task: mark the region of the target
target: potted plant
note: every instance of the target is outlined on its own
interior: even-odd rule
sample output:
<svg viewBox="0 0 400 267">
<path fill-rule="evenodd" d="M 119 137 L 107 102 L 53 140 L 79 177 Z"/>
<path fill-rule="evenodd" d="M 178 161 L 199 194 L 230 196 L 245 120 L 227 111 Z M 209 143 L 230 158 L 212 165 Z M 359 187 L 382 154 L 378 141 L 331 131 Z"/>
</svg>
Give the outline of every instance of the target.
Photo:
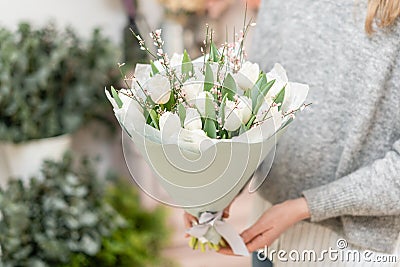
<svg viewBox="0 0 400 267">
<path fill-rule="evenodd" d="M 132 266 L 166 266 L 160 252 L 167 242 L 168 230 L 165 223 L 166 215 L 165 210 L 160 207 L 152 211 L 145 210 L 140 204 L 137 192 L 134 187 L 119 179 L 112 179 L 108 183 L 98 178 L 92 164 L 86 160 L 77 168 L 72 168 L 72 157 L 66 154 L 60 162 L 46 161 L 43 165 L 41 174 L 43 178 L 39 180 L 33 177 L 28 185 L 24 185 L 20 180 L 11 180 L 6 189 L 0 191 L 0 266 L 77 266 L 81 267 L 90 266 L 106 267 L 117 266 L 125 267 Z"/>
<path fill-rule="evenodd" d="M 104 38 L 98 30 L 94 31 L 90 40 L 83 41 L 70 29 L 59 32 L 54 25 L 48 25 L 39 29 L 32 29 L 28 23 L 21 23 L 17 31 L 13 32 L 6 29 L 0 29 L 0 156 L 3 166 L 0 166 L 0 185 L 5 183 L 4 177 L 17 176 L 25 179 L 38 172 L 43 159 L 59 159 L 65 150 L 69 148 L 71 140 L 70 134 L 80 127 L 88 118 L 103 108 L 100 104 L 102 99 L 103 88 L 118 75 L 113 72 L 116 59 L 115 48 L 110 41 Z"/>
</svg>

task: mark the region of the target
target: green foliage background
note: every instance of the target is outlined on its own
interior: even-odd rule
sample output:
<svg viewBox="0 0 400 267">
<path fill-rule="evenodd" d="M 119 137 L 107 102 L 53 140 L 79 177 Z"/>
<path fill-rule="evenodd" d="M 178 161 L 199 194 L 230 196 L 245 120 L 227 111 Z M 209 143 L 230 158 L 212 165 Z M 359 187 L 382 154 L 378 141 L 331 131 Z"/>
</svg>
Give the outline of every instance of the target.
<svg viewBox="0 0 400 267">
<path fill-rule="evenodd" d="M 170 261 L 164 259 L 160 256 L 161 250 L 168 240 L 168 230 L 165 224 L 165 210 L 161 208 L 151 211 L 147 211 L 140 206 L 138 194 L 133 186 L 119 180 L 114 180 L 107 186 L 95 176 L 95 172 L 86 160 L 77 171 L 72 171 L 72 159 L 67 154 L 61 162 L 47 162 L 43 165 L 42 178 L 33 178 L 28 186 L 24 186 L 21 181 L 13 180 L 9 183 L 7 189 L 0 191 L 0 243 L 1 249 L 0 266 L 123 266 L 170 266 Z"/>
<path fill-rule="evenodd" d="M 13 32 L 4 28 L 0 28 L 0 140 L 18 142 L 41 138 L 51 137 L 71 132 L 77 129 L 87 118 L 103 112 L 106 105 L 104 94 L 104 87 L 110 84 L 116 83 L 119 76 L 116 66 L 120 52 L 109 40 L 102 36 L 99 30 L 95 30 L 89 40 L 80 39 L 71 28 L 60 32 L 51 24 L 39 29 L 32 29 L 28 23 L 21 23 L 17 31 Z"/>
</svg>

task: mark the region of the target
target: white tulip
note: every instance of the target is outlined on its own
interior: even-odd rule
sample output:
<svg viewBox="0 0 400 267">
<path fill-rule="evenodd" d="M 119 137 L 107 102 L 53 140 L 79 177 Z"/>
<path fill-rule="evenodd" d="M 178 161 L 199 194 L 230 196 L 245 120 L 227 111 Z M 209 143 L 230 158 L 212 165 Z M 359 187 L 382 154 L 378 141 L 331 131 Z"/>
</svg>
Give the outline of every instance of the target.
<svg viewBox="0 0 400 267">
<path fill-rule="evenodd" d="M 192 59 L 192 63 L 202 63 L 203 65 L 204 60 L 207 62 L 209 58 L 209 54 L 204 55 L 206 56 L 201 56 L 193 60 Z"/>
<path fill-rule="evenodd" d="M 182 65 L 183 55 L 184 54 L 180 54 L 174 53 L 171 58 L 170 61 L 170 66 L 173 67 L 181 66 Z"/>
<path fill-rule="evenodd" d="M 131 94 L 131 92 L 127 89 L 121 89 L 118 91 L 118 95 L 121 100 L 123 104 L 123 107 L 128 107 L 131 102 L 133 99 L 127 95 Z"/>
<path fill-rule="evenodd" d="M 266 96 L 266 99 L 269 105 L 271 105 L 273 101 L 273 99 L 282 89 L 288 82 L 288 80 L 285 69 L 280 65 L 281 64 L 276 63 L 273 68 L 270 72 L 266 74 L 267 80 L 268 82 L 274 80 L 275 80 L 274 85 L 271 87 Z"/>
<path fill-rule="evenodd" d="M 135 95 L 144 100 L 146 97 L 143 91 L 140 87 L 139 84 L 143 86 L 145 85 L 150 78 L 151 66 L 148 64 L 143 64 L 137 63 L 135 69 L 135 77 L 132 81 L 131 87 L 133 92 L 135 93 Z"/>
<path fill-rule="evenodd" d="M 252 115 L 252 100 L 249 98 L 244 96 L 240 96 L 238 99 L 239 102 L 237 107 L 241 115 L 243 125 L 244 124 L 246 124 L 250 119 Z"/>
<path fill-rule="evenodd" d="M 153 62 L 154 66 L 157 68 L 158 72 L 163 73 L 165 70 L 164 66 L 161 64 L 160 60 L 157 60 Z"/>
<path fill-rule="evenodd" d="M 289 82 L 286 87 L 285 92 L 284 98 L 281 109 L 284 113 L 298 109 L 302 105 L 303 105 L 306 98 L 308 94 L 309 88 L 309 86 L 305 84 L 295 83 Z"/>
<path fill-rule="evenodd" d="M 191 102 L 195 100 L 199 94 L 199 93 L 203 91 L 204 85 L 203 81 L 189 80 L 185 82 L 182 87 L 182 92 L 184 93 L 186 101 L 189 102 Z"/>
<path fill-rule="evenodd" d="M 105 89 L 105 93 L 108 99 L 111 103 L 113 107 L 114 111 L 118 116 L 118 118 L 121 123 L 125 121 L 124 120 L 125 116 L 128 111 L 129 106 L 132 102 L 133 99 L 125 94 L 128 94 L 128 90 L 124 89 L 119 90 L 118 95 L 120 99 L 122 102 L 122 107 L 120 108 L 115 100 L 108 91 L 108 90 Z"/>
<path fill-rule="evenodd" d="M 197 152 L 204 151 L 210 147 L 213 143 L 209 137 L 207 136 L 203 130 L 191 130 L 183 129 L 179 134 L 178 140 L 178 144 L 181 149 L 185 151 L 186 150 L 194 152 Z"/>
<path fill-rule="evenodd" d="M 254 127 L 247 131 L 243 134 L 235 138 L 236 140 L 244 142 L 252 143 L 261 142 L 272 136 L 281 126 L 283 121 L 282 120 L 282 115 L 277 106 L 271 108 L 266 116 L 268 119 L 265 120 L 260 124 Z"/>
<path fill-rule="evenodd" d="M 115 100 L 111 95 L 107 89 L 105 87 L 105 93 L 108 99 L 112 105 L 114 110 L 114 111 L 119 109 L 119 108 Z"/>
<path fill-rule="evenodd" d="M 202 123 L 200 115 L 196 109 L 192 108 L 188 108 L 187 110 L 186 108 L 186 117 L 184 123 L 184 128 L 190 130 L 201 130 L 202 128 Z"/>
<path fill-rule="evenodd" d="M 224 112 L 225 114 L 225 119 L 224 128 L 229 131 L 235 131 L 240 128 L 240 127 L 242 123 L 242 115 L 237 107 L 235 102 L 228 100 L 227 99 Z"/>
<path fill-rule="evenodd" d="M 256 63 L 252 63 L 248 61 L 246 61 L 242 66 L 238 72 L 234 76 L 234 78 L 238 85 L 242 90 L 246 91 L 252 88 L 258 79 L 260 70 L 259 65 Z"/>
<path fill-rule="evenodd" d="M 159 121 L 159 125 L 161 133 L 161 136 L 163 140 L 170 140 L 176 138 L 181 130 L 181 125 L 179 116 L 176 114 L 168 111 L 168 112 L 163 113 L 160 117 Z"/>
<path fill-rule="evenodd" d="M 143 113 L 143 109 L 140 105 L 140 104 L 136 102 L 133 98 L 128 96 L 129 93 L 130 95 L 130 91 L 126 89 L 121 89 L 118 93 L 118 95 L 122 102 L 123 103 L 121 108 L 118 114 L 122 114 L 121 121 L 124 125 L 125 124 L 131 120 L 129 119 L 133 117 L 131 113 L 136 113 L 136 111 L 139 111 L 142 115 Z M 142 117 L 144 118 L 143 114 Z"/>
<path fill-rule="evenodd" d="M 225 121 L 224 128 L 228 130 L 229 131 L 234 131 L 238 129 L 242 124 L 246 124 L 250 119 L 252 115 L 252 100 L 247 97 L 243 96 L 239 96 L 237 101 L 239 101 L 237 103 L 227 100 L 225 110 Z"/>
<path fill-rule="evenodd" d="M 157 74 L 154 76 L 148 81 L 147 86 L 148 93 L 153 101 L 158 104 L 164 104 L 168 102 L 170 98 L 171 90 L 169 79 L 159 74 Z"/>
<path fill-rule="evenodd" d="M 184 54 L 180 54 L 174 53 L 171 58 L 170 57 L 169 63 L 171 67 L 177 67 L 182 65 L 183 55 Z M 154 65 L 158 70 L 161 73 L 165 72 L 165 68 L 161 62 L 159 61 L 161 60 L 157 60 L 153 62 Z"/>
<path fill-rule="evenodd" d="M 143 131 L 145 123 L 145 119 L 143 115 L 143 110 L 141 106 L 134 100 L 126 95 L 129 91 L 125 89 L 121 89 L 118 94 L 123 104 L 121 108 L 119 108 L 114 98 L 110 94 L 107 89 L 105 91 L 106 95 L 110 102 L 112 103 L 115 115 L 118 120 L 124 127 L 129 134 L 131 134 L 133 130 L 139 131 Z"/>
</svg>

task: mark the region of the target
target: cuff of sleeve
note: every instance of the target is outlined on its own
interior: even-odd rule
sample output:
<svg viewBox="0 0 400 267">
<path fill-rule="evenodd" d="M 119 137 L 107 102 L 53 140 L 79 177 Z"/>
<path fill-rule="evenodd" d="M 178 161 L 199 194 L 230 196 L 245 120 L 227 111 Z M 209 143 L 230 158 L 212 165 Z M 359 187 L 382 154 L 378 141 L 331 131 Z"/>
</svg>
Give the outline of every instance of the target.
<svg viewBox="0 0 400 267">
<path fill-rule="evenodd" d="M 322 186 L 306 190 L 302 192 L 303 195 L 307 201 L 311 217 L 311 222 L 318 222 L 327 219 L 344 215 L 348 214 L 352 214 L 351 211 L 356 201 L 354 193 L 350 185 L 345 186 L 341 186 L 341 183 L 334 182 Z"/>
</svg>

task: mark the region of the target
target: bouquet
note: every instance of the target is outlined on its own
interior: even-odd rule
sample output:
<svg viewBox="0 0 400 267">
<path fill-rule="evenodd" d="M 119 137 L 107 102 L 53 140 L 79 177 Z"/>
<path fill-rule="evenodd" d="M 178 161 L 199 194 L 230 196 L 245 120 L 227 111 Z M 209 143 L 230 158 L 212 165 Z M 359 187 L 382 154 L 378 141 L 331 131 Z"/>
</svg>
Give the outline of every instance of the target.
<svg viewBox="0 0 400 267">
<path fill-rule="evenodd" d="M 222 219 L 222 212 L 243 188 L 266 157 L 275 147 L 277 141 L 295 117 L 296 113 L 306 107 L 304 103 L 309 89 L 307 85 L 289 82 L 285 70 L 277 63 L 268 74 L 261 70 L 258 64 L 246 60 L 244 41 L 249 28 L 254 25 L 250 20 L 236 37 L 233 43 L 226 42 L 218 48 L 213 41 L 213 32 L 207 26 L 206 37 L 200 58 L 192 60 L 186 51 L 181 54 L 175 54 L 170 58 L 163 50 L 163 42 L 160 30 L 152 31 L 150 35 L 157 50 L 156 54 L 152 53 L 141 37 L 134 33 L 142 49 L 148 52 L 153 59 L 149 64 L 137 64 L 134 75 L 127 77 L 122 70 L 127 88 L 118 90 L 111 88 L 111 93 L 106 90 L 106 94 L 113 106 L 116 117 L 134 144 L 153 171 L 157 180 L 174 201 L 174 205 L 179 206 L 198 218 L 198 223 L 187 231 L 192 236 L 190 244 L 193 248 L 199 247 L 204 250 L 205 245 L 217 250 L 220 245 L 229 245 L 236 255 L 249 255 L 245 245 L 233 228 Z"/>
</svg>

